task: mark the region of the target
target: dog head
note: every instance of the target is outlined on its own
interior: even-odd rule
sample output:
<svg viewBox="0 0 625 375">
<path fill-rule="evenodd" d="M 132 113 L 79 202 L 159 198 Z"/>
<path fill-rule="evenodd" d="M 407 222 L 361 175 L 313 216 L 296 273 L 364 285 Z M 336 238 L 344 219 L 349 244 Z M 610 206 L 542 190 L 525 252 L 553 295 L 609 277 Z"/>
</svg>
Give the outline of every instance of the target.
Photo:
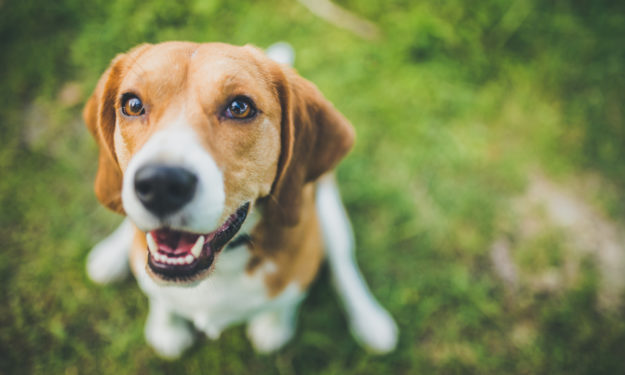
<svg viewBox="0 0 625 375">
<path fill-rule="evenodd" d="M 351 147 L 354 137 L 352 126 L 320 93 L 314 85 L 297 75 L 294 71 L 271 60 L 255 47 L 238 47 L 219 43 L 199 44 L 180 42 L 168 42 L 154 45 L 144 44 L 116 57 L 101 78 L 83 113 L 87 126 L 99 145 L 99 164 L 95 182 L 95 192 L 101 203 L 116 212 L 125 213 L 138 228 L 146 232 L 149 251 L 147 262 L 149 274 L 157 280 L 180 283 L 197 281 L 208 275 L 215 258 L 226 243 L 233 238 L 256 203 L 261 201 L 263 219 L 281 226 L 296 225 L 302 212 L 301 205 L 303 187 L 334 167 Z"/>
</svg>

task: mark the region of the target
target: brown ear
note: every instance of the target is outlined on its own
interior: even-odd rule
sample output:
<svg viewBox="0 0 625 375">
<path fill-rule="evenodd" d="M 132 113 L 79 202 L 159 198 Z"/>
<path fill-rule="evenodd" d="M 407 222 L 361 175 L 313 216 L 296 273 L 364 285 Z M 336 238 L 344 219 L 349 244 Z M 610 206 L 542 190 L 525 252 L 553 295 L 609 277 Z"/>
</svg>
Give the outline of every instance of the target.
<svg viewBox="0 0 625 375">
<path fill-rule="evenodd" d="M 121 76 L 127 65 L 128 56 L 135 55 L 141 50 L 145 49 L 149 45 L 142 45 L 125 54 L 118 55 L 111 63 L 109 67 L 101 77 L 92 95 L 87 102 L 83 111 L 83 118 L 90 132 L 95 139 L 99 148 L 98 169 L 96 175 L 94 187 L 97 198 L 106 207 L 116 212 L 123 214 L 121 196 L 122 180 L 123 176 L 116 157 L 114 145 L 114 134 L 116 119 L 115 101 L 118 95 L 118 90 Z"/>
<path fill-rule="evenodd" d="M 295 225 L 299 220 L 302 202 L 302 193 L 304 185 L 313 181 L 336 166 L 352 147 L 355 136 L 354 129 L 347 119 L 338 112 L 330 102 L 326 100 L 314 84 L 302 78 L 291 69 L 283 67 L 283 85 L 277 85 L 282 107 L 282 149 L 271 198 L 268 203 L 267 215 L 285 225 Z"/>
</svg>

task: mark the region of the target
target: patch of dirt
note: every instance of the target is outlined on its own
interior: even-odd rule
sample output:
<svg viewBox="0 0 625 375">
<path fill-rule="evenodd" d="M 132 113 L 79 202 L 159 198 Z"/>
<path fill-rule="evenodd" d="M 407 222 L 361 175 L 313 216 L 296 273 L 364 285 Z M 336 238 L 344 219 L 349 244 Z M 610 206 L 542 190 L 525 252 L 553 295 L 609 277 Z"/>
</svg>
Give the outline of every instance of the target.
<svg viewBox="0 0 625 375">
<path fill-rule="evenodd" d="M 522 287 L 537 292 L 555 292 L 572 287 L 579 275 L 584 259 L 593 259 L 600 274 L 599 295 L 599 307 L 611 309 L 620 306 L 625 284 L 625 231 L 622 224 L 609 219 L 588 201 L 587 195 L 583 195 L 571 188 L 558 184 L 541 174 L 533 174 L 525 193 L 512 201 L 510 216 L 513 225 L 502 230 L 502 234 L 491 244 L 490 253 L 496 274 L 502 279 L 508 290 L 517 291 Z M 539 246 L 542 242 L 538 239 L 546 233 L 556 233 L 558 245 Z M 555 261 L 537 261 L 533 263 L 534 259 L 555 259 Z M 560 254 L 545 254 L 545 252 L 560 252 Z M 529 259 L 525 264 L 518 259 Z"/>
</svg>

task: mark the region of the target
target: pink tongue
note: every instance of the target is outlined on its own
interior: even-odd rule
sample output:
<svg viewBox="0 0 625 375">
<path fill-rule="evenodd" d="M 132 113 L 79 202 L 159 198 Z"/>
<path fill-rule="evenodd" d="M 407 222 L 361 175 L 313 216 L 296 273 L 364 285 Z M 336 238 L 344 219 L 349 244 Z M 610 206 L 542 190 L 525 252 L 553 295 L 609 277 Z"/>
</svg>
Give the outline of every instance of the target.
<svg viewBox="0 0 625 375">
<path fill-rule="evenodd" d="M 187 233 L 165 229 L 161 229 L 152 231 L 152 235 L 156 242 L 160 252 L 170 255 L 183 255 L 190 252 L 191 248 L 196 242 L 199 235 L 195 234 Z"/>
</svg>

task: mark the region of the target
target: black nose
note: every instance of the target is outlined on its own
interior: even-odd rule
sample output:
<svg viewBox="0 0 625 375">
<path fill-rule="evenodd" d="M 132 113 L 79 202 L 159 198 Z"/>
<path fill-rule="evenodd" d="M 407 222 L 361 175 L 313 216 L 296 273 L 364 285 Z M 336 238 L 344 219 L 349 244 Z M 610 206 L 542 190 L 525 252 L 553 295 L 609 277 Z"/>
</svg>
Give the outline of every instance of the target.
<svg viewBox="0 0 625 375">
<path fill-rule="evenodd" d="M 197 181 L 197 176 L 183 168 L 163 165 L 146 165 L 137 171 L 134 179 L 135 191 L 138 198 L 149 211 L 161 217 L 178 210 L 191 200 L 195 192 Z"/>
</svg>

